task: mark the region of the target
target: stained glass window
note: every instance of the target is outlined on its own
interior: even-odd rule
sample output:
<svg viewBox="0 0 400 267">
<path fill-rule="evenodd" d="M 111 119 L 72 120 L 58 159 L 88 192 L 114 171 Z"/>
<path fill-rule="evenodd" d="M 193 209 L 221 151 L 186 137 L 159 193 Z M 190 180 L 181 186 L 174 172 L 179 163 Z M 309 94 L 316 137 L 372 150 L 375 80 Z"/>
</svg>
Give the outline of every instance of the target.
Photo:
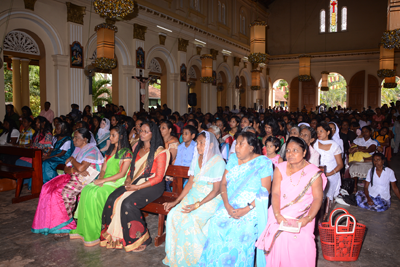
<svg viewBox="0 0 400 267">
<path fill-rule="evenodd" d="M 337 32 L 337 19 L 338 1 L 336 0 L 331 0 L 330 7 L 330 25 L 329 32 Z"/>
<path fill-rule="evenodd" d="M 326 26 L 325 19 L 325 10 L 321 10 L 320 13 L 320 32 L 323 33 L 325 32 L 325 24 Z"/>
<path fill-rule="evenodd" d="M 343 7 L 342 9 L 341 16 L 341 29 L 342 31 L 346 31 L 347 29 L 347 7 Z"/>
</svg>

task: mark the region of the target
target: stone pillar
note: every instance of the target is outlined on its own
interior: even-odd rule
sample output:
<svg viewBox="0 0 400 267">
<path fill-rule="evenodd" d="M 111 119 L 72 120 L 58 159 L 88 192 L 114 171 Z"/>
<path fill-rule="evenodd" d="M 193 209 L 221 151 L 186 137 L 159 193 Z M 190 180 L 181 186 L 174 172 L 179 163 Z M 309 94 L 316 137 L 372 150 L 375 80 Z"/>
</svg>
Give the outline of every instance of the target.
<svg viewBox="0 0 400 267">
<path fill-rule="evenodd" d="M 4 75 L 0 75 L 0 92 L 5 92 Z M 5 93 L 0 93 L 0 106 L 3 107 L 5 106 Z M 5 108 L 0 108 L 0 118 L 3 119 L 5 115 Z M 3 54 L 4 53 L 0 52 L 0 58 L 3 58 Z M 4 71 L 5 70 L 0 70 L 0 71 Z"/>
<path fill-rule="evenodd" d="M 201 109 L 204 114 L 208 112 L 209 108 L 209 100 L 208 102 L 209 96 L 209 92 L 211 87 L 211 83 L 202 83 L 201 86 Z"/>
<path fill-rule="evenodd" d="M 30 60 L 28 59 L 22 59 L 20 60 L 21 62 L 21 106 L 30 106 L 30 99 L 29 80 L 29 64 Z"/>
<path fill-rule="evenodd" d="M 179 106 L 177 99 L 178 99 L 177 93 L 179 92 L 177 88 L 181 88 L 179 86 L 180 83 L 181 85 L 180 79 L 180 75 L 177 73 L 173 73 L 175 74 L 170 74 L 167 76 L 168 86 L 168 93 L 167 104 L 169 108 L 174 111 L 178 110 L 178 106 Z"/>
<path fill-rule="evenodd" d="M 21 112 L 22 104 L 21 85 L 20 65 L 20 58 L 13 57 L 12 60 L 12 70 L 13 94 L 13 104 L 16 112 L 20 114 Z"/>
<path fill-rule="evenodd" d="M 188 75 L 187 56 L 186 51 L 187 53 L 188 40 L 187 40 L 180 38 L 178 40 L 178 50 L 177 59 L 179 70 L 179 80 L 178 85 L 174 91 L 176 91 L 177 99 L 177 104 L 175 108 L 180 114 L 183 114 L 188 112 L 188 92 L 187 81 L 181 81 L 180 76 L 180 70 L 183 63 L 186 67 L 186 77 L 188 80 Z"/>
<path fill-rule="evenodd" d="M 52 55 L 53 60 L 54 64 L 54 73 L 55 77 L 54 81 L 55 81 L 54 87 L 56 103 L 52 103 L 52 108 L 55 113 L 55 116 L 58 116 L 62 114 L 68 114 L 71 110 L 71 97 L 72 93 L 69 86 L 69 81 L 70 77 L 68 76 L 69 72 L 70 63 L 69 62 L 69 55 Z"/>
<path fill-rule="evenodd" d="M 145 34 L 147 30 L 147 27 L 134 23 L 133 36 L 133 45 L 134 63 L 136 61 L 136 52 L 140 46 L 145 52 Z M 132 87 L 128 87 L 131 89 L 132 93 L 133 94 L 129 93 L 129 97 L 131 97 L 131 101 L 129 102 L 131 105 L 134 104 L 131 113 L 140 111 L 141 104 L 141 100 L 140 87 L 141 86 L 137 80 L 133 80 L 132 84 L 131 82 Z M 136 62 L 133 70 L 133 73 L 131 73 L 131 76 L 140 76 L 140 68 L 136 68 Z M 146 58 L 146 66 L 142 71 L 142 75 L 145 76 L 145 70 L 148 65 L 151 59 Z M 146 92 L 144 104 L 149 102 L 148 97 L 148 92 Z M 148 107 L 144 107 L 145 110 L 148 110 Z M 124 76 L 128 74 L 124 74 Z"/>
<path fill-rule="evenodd" d="M 129 65 L 122 65 L 120 73 L 123 74 L 119 78 L 121 82 L 119 84 L 119 104 L 124 106 L 128 116 L 132 116 L 134 112 L 139 111 L 140 109 L 140 101 L 139 97 L 140 93 L 139 90 L 140 88 L 137 81 L 132 79 L 132 75 L 136 75 L 135 70 L 135 66 Z"/>
</svg>

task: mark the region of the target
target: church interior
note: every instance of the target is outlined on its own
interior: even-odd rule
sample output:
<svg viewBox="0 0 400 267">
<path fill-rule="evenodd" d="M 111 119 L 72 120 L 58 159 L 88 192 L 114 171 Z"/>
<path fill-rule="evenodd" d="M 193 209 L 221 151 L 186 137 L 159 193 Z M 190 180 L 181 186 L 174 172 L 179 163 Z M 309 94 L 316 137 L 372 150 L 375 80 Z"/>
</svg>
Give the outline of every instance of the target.
<svg viewBox="0 0 400 267">
<path fill-rule="evenodd" d="M 95 112 L 97 107 L 108 103 L 123 107 L 128 117 L 140 112 L 149 112 L 165 105 L 172 110 L 184 114 L 191 110 L 214 114 L 220 109 L 244 108 L 256 110 L 280 107 L 287 112 L 313 111 L 321 105 L 337 106 L 359 112 L 380 107 L 400 99 L 400 91 L 388 96 L 387 89 L 399 86 L 400 80 L 396 73 L 396 66 L 400 59 L 400 6 L 397 0 L 132 0 L 112 18 L 106 16 L 107 9 L 96 2 L 126 2 L 122 0 L 0 0 L 0 72 L 0 107 L 11 103 L 19 113 L 23 106 L 29 106 L 36 117 L 49 101 L 55 117 L 70 113 L 72 105 L 78 105 L 81 111 L 89 104 Z M 31 234 L 31 224 L 38 202 L 37 198 L 16 204 L 10 204 L 14 191 L 0 192 L 0 232 L 7 240 L 0 249 L 0 266 L 100 266 L 133 264 L 137 266 L 163 266 L 164 246 L 151 246 L 143 253 L 122 253 L 97 247 L 86 247 L 68 239 Z M 400 201 L 394 198 L 390 210 L 384 213 L 366 213 L 354 207 L 346 207 L 368 230 L 357 262 L 336 262 L 325 260 L 317 235 L 317 266 L 400 266 L 397 250 L 400 230 Z M 149 214 L 147 223 L 151 233 L 157 233 L 158 216 Z M 389 165 L 396 173 L 400 173 L 399 158 L 393 158 Z M 0 108 L 0 119 L 6 116 L 6 108 Z"/>
</svg>

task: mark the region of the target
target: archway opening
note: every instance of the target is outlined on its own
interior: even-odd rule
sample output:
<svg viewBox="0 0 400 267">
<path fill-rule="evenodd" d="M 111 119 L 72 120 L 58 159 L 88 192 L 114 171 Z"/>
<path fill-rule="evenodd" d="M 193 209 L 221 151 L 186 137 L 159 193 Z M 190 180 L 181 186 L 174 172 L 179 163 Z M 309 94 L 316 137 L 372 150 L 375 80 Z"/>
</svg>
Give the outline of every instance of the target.
<svg viewBox="0 0 400 267">
<path fill-rule="evenodd" d="M 321 91 L 321 87 L 322 79 L 320 79 L 318 86 L 318 105 L 324 104 L 328 107 L 336 107 L 340 105 L 342 107 L 346 107 L 347 103 L 346 101 L 347 97 L 347 83 L 344 77 L 340 73 L 331 72 L 328 76 L 328 85 L 329 91 Z"/>
<path fill-rule="evenodd" d="M 165 62 L 159 57 L 154 57 L 150 62 L 149 69 L 149 75 L 152 79 L 149 85 L 148 98 L 149 99 L 148 104 L 148 108 L 157 108 L 157 105 L 162 106 L 163 104 L 167 104 L 167 79 Z"/>
<path fill-rule="evenodd" d="M 273 102 L 274 106 L 276 106 L 287 107 L 288 103 L 289 93 L 289 85 L 287 81 L 283 79 L 277 79 L 273 84 Z"/>
<path fill-rule="evenodd" d="M 394 82 L 398 85 L 396 87 L 392 88 L 385 88 L 385 79 L 382 81 L 381 86 L 381 106 L 385 104 L 389 105 L 390 107 L 390 103 L 394 103 L 398 100 L 400 100 L 400 79 L 397 75 Z"/>
</svg>

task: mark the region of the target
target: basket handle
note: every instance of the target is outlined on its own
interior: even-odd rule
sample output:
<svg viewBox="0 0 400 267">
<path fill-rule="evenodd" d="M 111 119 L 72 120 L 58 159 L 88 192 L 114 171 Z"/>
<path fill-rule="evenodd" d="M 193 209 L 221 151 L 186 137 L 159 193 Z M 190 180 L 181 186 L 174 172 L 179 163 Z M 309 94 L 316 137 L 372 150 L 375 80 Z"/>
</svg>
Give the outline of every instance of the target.
<svg viewBox="0 0 400 267">
<path fill-rule="evenodd" d="M 346 209 L 342 208 L 337 208 L 335 209 L 331 212 L 329 221 L 330 227 L 334 227 L 333 222 L 333 218 L 336 213 L 341 212 L 345 212 L 343 213 L 348 214 L 348 211 Z"/>
<path fill-rule="evenodd" d="M 351 234 L 355 232 L 356 224 L 357 224 L 356 220 L 354 216 L 350 214 L 344 214 L 340 216 L 339 216 L 336 221 L 335 226 L 336 230 L 336 234 L 347 234 L 351 233 Z M 346 222 L 346 226 L 350 223 L 348 222 L 350 218 L 352 218 L 354 223 L 354 227 L 353 227 L 352 231 L 348 232 L 338 232 L 338 221 L 343 218 L 346 217 L 348 217 L 348 220 Z"/>
</svg>

